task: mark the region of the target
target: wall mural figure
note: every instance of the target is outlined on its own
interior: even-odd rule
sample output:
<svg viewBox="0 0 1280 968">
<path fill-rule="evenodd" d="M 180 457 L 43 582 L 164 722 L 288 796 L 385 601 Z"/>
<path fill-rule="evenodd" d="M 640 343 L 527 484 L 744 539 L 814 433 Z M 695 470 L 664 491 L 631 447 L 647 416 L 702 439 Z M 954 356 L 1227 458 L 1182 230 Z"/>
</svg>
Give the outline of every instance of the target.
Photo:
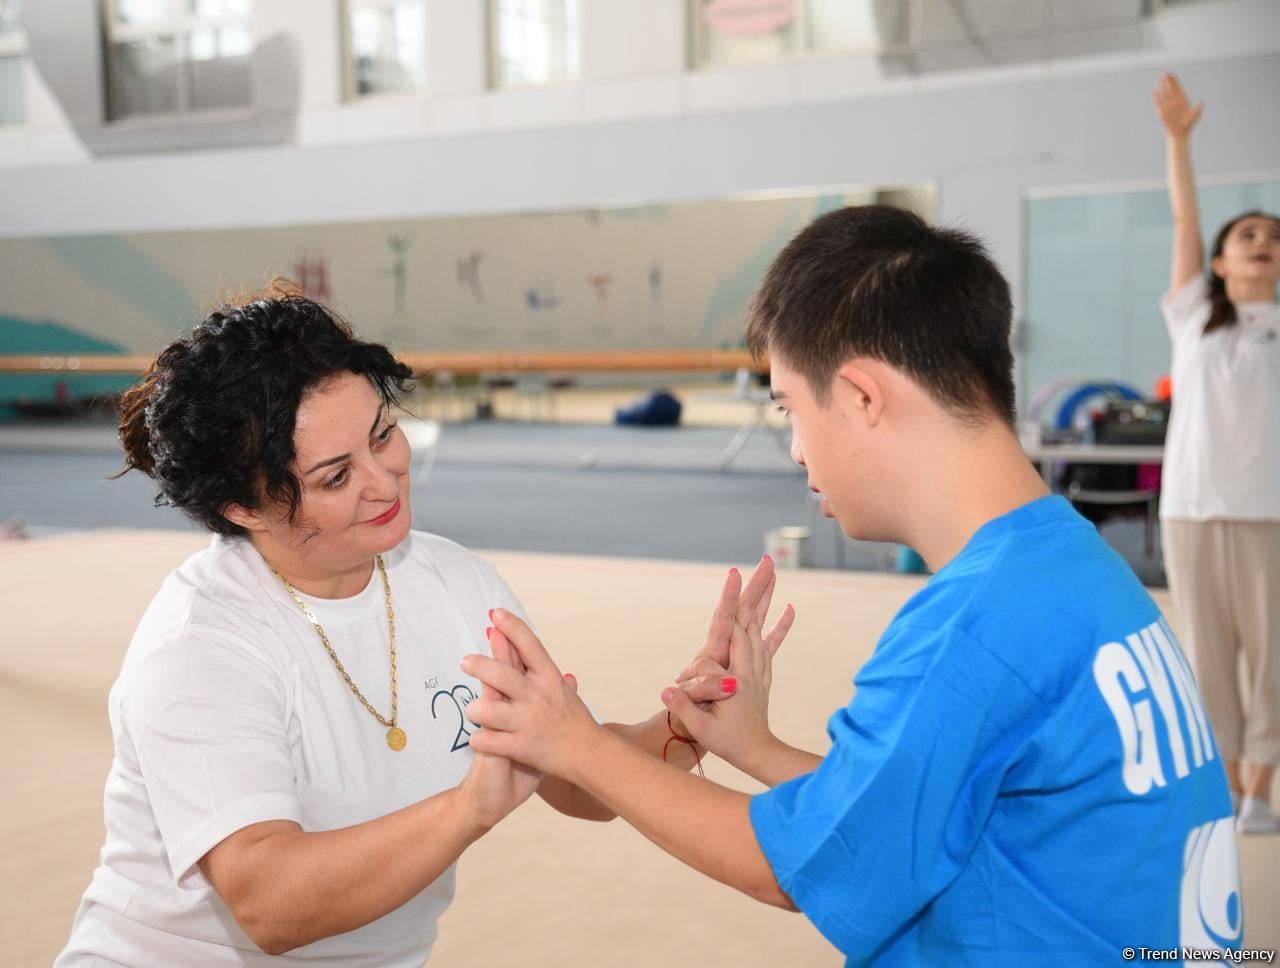
<svg viewBox="0 0 1280 968">
<path fill-rule="evenodd" d="M 539 281 L 524 289 L 524 297 L 527 308 L 535 312 L 555 309 L 560 305 L 561 301 L 555 290 L 553 280 L 548 279 Z"/>
<path fill-rule="evenodd" d="M 662 265 L 655 259 L 651 262 L 648 274 L 649 304 L 649 325 L 650 331 L 656 333 L 661 332 L 663 328 L 662 313 L 662 294 L 663 276 Z"/>
<path fill-rule="evenodd" d="M 474 300 L 478 305 L 484 305 L 486 301 L 484 291 L 479 278 L 478 269 L 484 255 L 482 250 L 473 250 L 467 256 L 456 259 L 456 278 L 458 286 L 468 288 Z"/>
<path fill-rule="evenodd" d="M 596 317 L 591 330 L 597 334 L 606 334 L 611 332 L 613 328 L 609 316 L 609 307 L 610 287 L 613 282 L 613 276 L 607 273 L 595 273 L 586 277 L 588 284 L 592 286 L 596 297 Z"/>
<path fill-rule="evenodd" d="M 405 254 L 412 244 L 413 237 L 408 235 L 389 235 L 386 241 L 395 258 L 392 267 L 384 270 L 384 274 L 393 277 L 393 301 L 394 311 L 397 316 L 402 316 L 405 311 L 407 280 L 407 261 Z"/>
<path fill-rule="evenodd" d="M 328 303 L 333 298 L 329 283 L 329 271 L 327 258 L 323 251 L 313 252 L 305 248 L 300 248 L 293 264 L 293 278 L 298 284 L 306 297 L 322 303 Z"/>
</svg>

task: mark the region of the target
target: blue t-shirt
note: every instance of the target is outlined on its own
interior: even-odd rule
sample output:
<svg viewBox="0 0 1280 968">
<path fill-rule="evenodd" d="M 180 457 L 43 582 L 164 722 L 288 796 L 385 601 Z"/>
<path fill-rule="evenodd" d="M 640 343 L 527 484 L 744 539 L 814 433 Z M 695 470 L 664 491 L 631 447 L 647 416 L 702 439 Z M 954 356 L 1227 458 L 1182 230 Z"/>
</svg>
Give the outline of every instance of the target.
<svg viewBox="0 0 1280 968">
<path fill-rule="evenodd" d="M 1062 498 L 1046 496 L 984 525 L 957 556 L 902 608 L 855 679 L 855 698 L 828 721 L 832 747 L 819 768 L 752 799 L 750 812 L 755 834 L 784 892 L 852 964 L 1061 965 L 1120 963 L 1123 948 L 1240 947 L 1243 921 L 1231 803 L 1225 776 L 1189 666 L 1157 607 L 1126 564 Z"/>
</svg>

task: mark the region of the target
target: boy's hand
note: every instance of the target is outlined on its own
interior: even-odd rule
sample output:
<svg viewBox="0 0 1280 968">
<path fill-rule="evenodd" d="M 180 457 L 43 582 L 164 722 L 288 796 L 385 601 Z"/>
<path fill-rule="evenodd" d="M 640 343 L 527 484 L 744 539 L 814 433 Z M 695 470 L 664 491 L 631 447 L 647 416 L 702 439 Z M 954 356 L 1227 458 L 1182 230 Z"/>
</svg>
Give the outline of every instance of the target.
<svg viewBox="0 0 1280 968">
<path fill-rule="evenodd" d="M 542 776 L 539 772 L 503 757 L 476 751 L 470 768 L 460 787 L 469 814 L 479 829 L 488 830 L 531 796 L 541 784 Z M 490 634 L 489 638 L 495 662 L 518 672 L 523 670 L 508 642 L 502 636 Z M 486 701 L 503 702 L 503 698 L 488 685 L 482 685 L 481 698 Z"/>
<path fill-rule="evenodd" d="M 461 662 L 462 669 L 486 685 L 485 695 L 467 706 L 465 716 L 482 729 L 469 738 L 475 752 L 502 755 L 543 773 L 569 779 L 573 768 L 589 758 L 583 752 L 595 731 L 603 731 L 576 693 L 576 684 L 564 677 L 533 632 L 520 618 L 500 608 L 491 613 L 495 628 L 490 638 L 496 656 L 503 644 L 510 644 L 514 661 L 511 665 L 482 655 L 468 655 Z"/>
</svg>

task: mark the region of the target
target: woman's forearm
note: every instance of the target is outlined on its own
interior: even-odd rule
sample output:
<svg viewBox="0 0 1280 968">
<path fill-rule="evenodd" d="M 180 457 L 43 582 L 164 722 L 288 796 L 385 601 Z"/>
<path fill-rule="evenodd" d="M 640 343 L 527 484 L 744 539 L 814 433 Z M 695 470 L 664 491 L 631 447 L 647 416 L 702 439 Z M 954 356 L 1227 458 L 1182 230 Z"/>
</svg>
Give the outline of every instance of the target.
<svg viewBox="0 0 1280 968">
<path fill-rule="evenodd" d="M 606 723 L 606 727 L 642 751 L 659 759 L 664 759 L 664 748 L 666 762 L 685 770 L 691 769 L 706 752 L 704 748 L 698 745 L 671 739 L 672 731 L 668 726 L 667 712 L 656 714 L 647 720 L 633 724 Z"/>
<path fill-rule="evenodd" d="M 1170 276 L 1172 290 L 1177 291 L 1203 271 L 1203 251 L 1201 239 L 1196 192 L 1188 135 L 1168 135 L 1167 140 L 1168 187 L 1173 221 L 1173 233 Z"/>
<path fill-rule="evenodd" d="M 1198 208 L 1194 175 L 1191 158 L 1189 135 L 1167 135 L 1166 140 L 1166 153 L 1168 188 L 1172 213 L 1175 225 L 1193 223 L 1198 227 Z"/>
<path fill-rule="evenodd" d="M 268 953 L 276 954 L 366 925 L 405 904 L 448 870 L 466 848 L 486 832 L 463 807 L 457 787 L 380 818 L 346 828 L 317 832 L 294 830 L 270 833 L 248 849 L 241 865 L 255 877 L 252 891 L 232 907 L 238 921 L 254 941 Z"/>
</svg>

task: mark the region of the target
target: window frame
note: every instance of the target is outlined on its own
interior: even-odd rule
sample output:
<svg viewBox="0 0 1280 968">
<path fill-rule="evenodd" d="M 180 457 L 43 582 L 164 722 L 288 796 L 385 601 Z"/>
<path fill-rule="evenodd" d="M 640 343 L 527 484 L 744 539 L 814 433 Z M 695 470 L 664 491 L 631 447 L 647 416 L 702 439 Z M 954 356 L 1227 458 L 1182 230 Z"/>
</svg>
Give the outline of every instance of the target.
<svg viewBox="0 0 1280 968">
<path fill-rule="evenodd" d="M 575 43 L 577 47 L 576 74 L 555 80 L 512 83 L 503 83 L 501 79 L 501 65 L 499 24 L 500 16 L 499 5 L 503 0 L 486 0 L 485 8 L 486 26 L 487 64 L 488 71 L 487 90 L 491 92 L 542 90 L 582 85 L 583 40 L 582 19 L 583 5 L 591 0 L 567 0 L 577 5 L 579 27 Z"/>
<path fill-rule="evenodd" d="M 416 0 L 423 12 L 424 34 L 422 39 L 423 59 L 422 68 L 423 86 L 408 90 L 384 90 L 361 93 L 356 90 L 355 55 L 352 32 L 352 14 L 355 9 L 370 9 L 387 10 L 403 4 L 406 0 L 341 0 L 339 7 L 340 21 L 339 30 L 341 65 L 341 99 L 344 104 L 357 104 L 386 99 L 416 99 L 425 97 L 428 93 L 428 34 L 430 30 L 428 0 Z"/>
<path fill-rule="evenodd" d="M 30 115 L 28 65 L 29 46 L 25 30 L 19 25 L 17 29 L 7 33 L 0 33 L 0 60 L 17 60 L 22 79 L 21 101 L 22 105 L 22 118 L 9 122 L 0 122 L 0 133 L 7 133 L 22 129 L 30 123 Z"/>
<path fill-rule="evenodd" d="M 219 121 L 252 117 L 255 91 L 252 69 L 249 70 L 250 98 L 244 106 L 205 108 L 193 107 L 189 69 L 176 70 L 176 92 L 178 108 L 172 111 L 114 115 L 111 100 L 111 75 L 113 68 L 113 48 L 118 44 L 157 39 L 173 39 L 176 64 L 185 68 L 190 64 L 189 37 L 194 29 L 220 29 L 226 27 L 245 27 L 249 33 L 250 47 L 246 58 L 251 58 L 256 46 L 254 26 L 254 0 L 248 0 L 248 12 L 242 15 L 198 16 L 190 12 L 188 0 L 167 0 L 172 12 L 166 19 L 136 24 L 121 22 L 119 15 L 119 0 L 101 0 L 103 92 L 104 117 L 108 124 L 146 126 L 157 124 L 169 125 L 176 121 Z"/>
<path fill-rule="evenodd" d="M 923 12 L 921 0 L 900 0 L 905 20 L 904 37 L 897 42 L 878 46 L 853 46 L 819 47 L 815 45 L 813 35 L 815 18 L 813 12 L 814 0 L 799 0 L 791 50 L 774 58 L 736 61 L 712 61 L 705 58 L 707 30 L 699 15 L 707 0 L 686 0 L 686 20 L 688 29 L 687 50 L 687 68 L 692 74 L 781 64 L 801 60 L 868 54 L 887 56 L 907 54 L 917 49 Z"/>
</svg>

